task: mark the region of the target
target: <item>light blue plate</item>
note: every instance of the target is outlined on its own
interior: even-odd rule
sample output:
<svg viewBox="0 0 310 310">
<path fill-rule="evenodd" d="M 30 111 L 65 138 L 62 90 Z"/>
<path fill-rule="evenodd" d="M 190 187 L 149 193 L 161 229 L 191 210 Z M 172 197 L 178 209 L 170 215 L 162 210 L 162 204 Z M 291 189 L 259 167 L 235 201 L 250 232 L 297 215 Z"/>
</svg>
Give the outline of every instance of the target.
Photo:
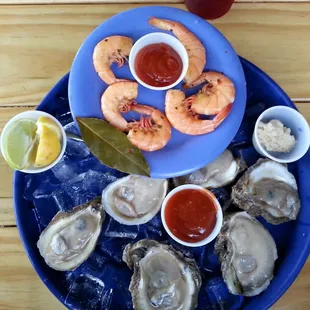
<svg viewBox="0 0 310 310">
<path fill-rule="evenodd" d="M 129 36 L 135 41 L 144 35 L 158 30 L 148 24 L 148 19 L 152 16 L 174 20 L 182 23 L 200 39 L 206 48 L 207 52 L 207 64 L 205 69 L 222 72 L 232 80 L 236 88 L 236 98 L 231 112 L 224 122 L 212 133 L 200 136 L 193 136 L 185 135 L 173 129 L 171 140 L 163 149 L 155 152 L 143 152 L 151 170 L 151 176 L 155 178 L 165 178 L 179 176 L 197 170 L 214 159 L 225 150 L 237 132 L 244 114 L 246 102 L 246 86 L 243 70 L 238 56 L 226 38 L 212 25 L 200 18 L 188 12 L 178 9 L 159 6 L 147 6 L 126 11 L 112 17 L 97 27 L 86 39 L 79 50 L 72 65 L 69 83 L 69 98 L 70 106 L 73 116 L 103 118 L 100 106 L 100 99 L 107 86 L 99 77 L 94 69 L 92 59 L 93 51 L 97 43 L 107 36 L 116 35 Z M 147 89 L 140 85 L 137 101 L 142 104 L 150 105 L 164 111 L 164 105 L 165 91 L 154 91 Z M 113 66 L 116 77 L 133 80 L 128 64 L 119 69 Z M 187 95 L 197 92 L 198 88 L 187 91 Z M 130 120 L 133 115 L 129 113 L 125 117 Z"/>
</svg>

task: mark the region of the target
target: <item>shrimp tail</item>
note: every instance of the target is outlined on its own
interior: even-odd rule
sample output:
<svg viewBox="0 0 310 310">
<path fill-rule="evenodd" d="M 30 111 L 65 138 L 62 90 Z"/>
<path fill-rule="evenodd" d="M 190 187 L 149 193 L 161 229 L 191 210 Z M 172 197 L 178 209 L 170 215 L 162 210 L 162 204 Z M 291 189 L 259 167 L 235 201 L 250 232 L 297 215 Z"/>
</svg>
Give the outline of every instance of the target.
<svg viewBox="0 0 310 310">
<path fill-rule="evenodd" d="M 116 57 L 114 61 L 117 63 L 118 67 L 119 68 L 123 66 L 124 64 L 124 58 L 122 57 Z"/>
<path fill-rule="evenodd" d="M 151 17 L 148 22 L 149 24 L 162 30 L 171 31 L 172 31 L 172 27 L 174 26 L 174 23 L 171 21 L 163 19 L 155 18 L 156 17 Z"/>
<path fill-rule="evenodd" d="M 142 116 L 140 118 L 140 127 L 143 129 L 151 129 L 153 125 L 151 117 L 146 117 L 146 118 Z"/>
<path fill-rule="evenodd" d="M 194 104 L 196 100 L 196 95 L 193 95 L 189 97 L 184 100 L 184 104 L 187 106 L 188 112 L 188 113 L 196 118 L 198 118 L 198 116 L 195 111 L 192 107 L 193 103 Z"/>
<path fill-rule="evenodd" d="M 134 121 L 132 125 L 137 126 L 141 128 L 142 129 L 151 129 L 153 125 L 151 117 L 143 117 L 143 115 L 145 115 L 150 116 L 154 110 L 153 108 L 148 106 L 138 104 L 134 103 L 136 104 L 131 104 L 129 108 L 130 110 L 141 114 L 140 121 Z"/>
<path fill-rule="evenodd" d="M 188 84 L 185 83 L 181 86 L 185 89 L 189 89 L 197 86 L 207 81 L 206 77 L 207 77 L 208 72 L 203 72 L 197 79 L 192 82 Z"/>
<path fill-rule="evenodd" d="M 213 120 L 213 122 L 216 129 L 222 122 L 223 122 L 230 112 L 232 108 L 232 103 L 230 103 L 217 114 Z"/>
<path fill-rule="evenodd" d="M 138 113 L 146 115 L 151 115 L 154 109 L 148 106 L 138 104 L 131 106 L 131 110 Z"/>
<path fill-rule="evenodd" d="M 132 110 L 132 106 L 138 103 L 133 99 L 131 101 L 127 102 L 120 108 L 120 112 L 126 113 Z"/>
</svg>

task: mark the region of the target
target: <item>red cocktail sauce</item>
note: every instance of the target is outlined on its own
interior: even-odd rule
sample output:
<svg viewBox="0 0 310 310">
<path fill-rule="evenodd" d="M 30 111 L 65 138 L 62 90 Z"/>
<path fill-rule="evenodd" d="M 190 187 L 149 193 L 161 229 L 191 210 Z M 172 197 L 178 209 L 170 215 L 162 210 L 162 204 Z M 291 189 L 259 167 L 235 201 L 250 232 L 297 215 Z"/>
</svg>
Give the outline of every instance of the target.
<svg viewBox="0 0 310 310">
<path fill-rule="evenodd" d="M 171 232 L 178 238 L 183 241 L 191 243 L 201 241 L 211 234 L 216 224 L 217 206 L 214 200 L 215 198 L 212 193 L 209 194 L 201 190 L 193 189 L 184 189 L 174 194 L 168 201 L 165 210 L 165 217 L 166 223 Z"/>
<path fill-rule="evenodd" d="M 163 43 L 158 43 L 154 44 L 151 44 L 141 49 L 138 53 L 135 60 L 135 70 L 138 77 L 144 82 L 149 85 L 157 87 L 162 87 L 170 85 L 177 81 L 181 74 L 183 66 L 181 57 L 179 55 L 175 50 L 168 45 Z"/>
</svg>

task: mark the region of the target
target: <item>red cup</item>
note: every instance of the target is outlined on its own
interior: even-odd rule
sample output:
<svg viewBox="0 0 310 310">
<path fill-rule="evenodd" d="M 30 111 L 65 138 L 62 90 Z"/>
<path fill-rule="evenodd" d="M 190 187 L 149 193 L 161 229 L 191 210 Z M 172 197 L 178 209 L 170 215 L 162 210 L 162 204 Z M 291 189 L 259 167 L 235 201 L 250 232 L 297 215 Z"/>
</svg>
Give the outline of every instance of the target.
<svg viewBox="0 0 310 310">
<path fill-rule="evenodd" d="M 234 1 L 235 0 L 185 0 L 185 3 L 189 11 L 205 19 L 210 19 L 208 20 L 216 19 L 223 16 L 224 15 L 229 11 Z"/>
</svg>

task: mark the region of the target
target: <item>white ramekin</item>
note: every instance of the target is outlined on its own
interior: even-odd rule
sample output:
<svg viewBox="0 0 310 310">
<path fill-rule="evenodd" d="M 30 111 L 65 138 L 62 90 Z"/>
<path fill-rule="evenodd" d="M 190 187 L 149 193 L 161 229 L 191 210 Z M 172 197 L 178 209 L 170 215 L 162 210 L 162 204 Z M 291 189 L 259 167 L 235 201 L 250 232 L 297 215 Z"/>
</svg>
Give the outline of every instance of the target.
<svg viewBox="0 0 310 310">
<path fill-rule="evenodd" d="M 310 131 L 309 126 L 306 120 L 299 112 L 292 108 L 285 106 L 274 106 L 264 111 L 258 118 L 256 122 L 254 132 L 252 137 L 252 141 L 255 148 L 258 153 L 263 156 L 271 159 L 278 162 L 283 163 L 289 163 L 294 162 L 298 160 L 303 157 L 309 148 L 310 144 Z M 258 139 L 257 129 L 258 131 L 258 125 L 260 121 L 267 122 L 273 119 L 281 121 L 284 125 L 286 127 L 291 129 L 291 132 L 294 136 L 296 140 L 296 144 L 292 151 L 285 153 L 278 153 L 268 152 L 261 144 Z"/>
<path fill-rule="evenodd" d="M 184 78 L 187 72 L 188 68 L 188 55 L 186 50 L 182 43 L 177 39 L 173 36 L 169 34 L 158 32 L 154 32 L 156 33 L 151 33 L 144 36 L 139 39 L 133 46 L 130 53 L 129 58 L 129 67 L 132 74 L 137 81 L 139 83 L 147 88 L 154 90 L 166 90 L 172 88 L 181 82 Z M 177 81 L 172 84 L 162 87 L 157 87 L 149 85 L 141 80 L 137 75 L 135 69 L 135 60 L 137 55 L 140 50 L 146 46 L 152 44 L 156 43 L 164 43 L 168 45 L 174 49 L 178 53 L 181 58 L 183 66 L 181 74 Z"/>
<path fill-rule="evenodd" d="M 165 198 L 162 205 L 161 212 L 161 217 L 163 225 L 166 231 L 172 239 L 181 244 L 190 247 L 198 247 L 203 246 L 209 243 L 216 238 L 220 231 L 222 226 L 223 220 L 223 214 L 222 209 L 218 201 L 213 193 L 206 189 L 198 185 L 188 184 L 182 185 L 177 187 L 170 192 Z M 216 218 L 216 223 L 214 228 L 210 235 L 204 239 L 200 241 L 191 243 L 181 240 L 174 235 L 171 231 L 167 225 L 165 217 L 165 210 L 168 202 L 170 198 L 178 192 L 182 191 L 183 190 L 192 189 L 201 190 L 205 192 L 210 196 L 211 196 L 215 203 L 217 211 Z"/>
<path fill-rule="evenodd" d="M 1 143 L 0 141 L 2 155 L 5 159 L 4 148 L 5 135 L 6 135 L 10 126 L 15 122 L 21 119 L 30 119 L 36 121 L 37 121 L 40 116 L 44 116 L 48 117 L 54 121 L 59 127 L 60 128 L 62 137 L 61 138 L 61 151 L 57 158 L 54 162 L 47 166 L 38 168 L 34 167 L 30 167 L 26 169 L 20 170 L 21 171 L 27 173 L 31 173 L 31 174 L 43 172 L 51 168 L 57 164 L 63 156 L 64 153 L 66 148 L 67 140 L 65 132 L 62 126 L 58 120 L 54 117 L 46 112 L 38 111 L 34 110 L 36 111 L 28 111 L 18 114 L 8 121 L 3 129 L 3 130 L 1 134 Z"/>
</svg>

